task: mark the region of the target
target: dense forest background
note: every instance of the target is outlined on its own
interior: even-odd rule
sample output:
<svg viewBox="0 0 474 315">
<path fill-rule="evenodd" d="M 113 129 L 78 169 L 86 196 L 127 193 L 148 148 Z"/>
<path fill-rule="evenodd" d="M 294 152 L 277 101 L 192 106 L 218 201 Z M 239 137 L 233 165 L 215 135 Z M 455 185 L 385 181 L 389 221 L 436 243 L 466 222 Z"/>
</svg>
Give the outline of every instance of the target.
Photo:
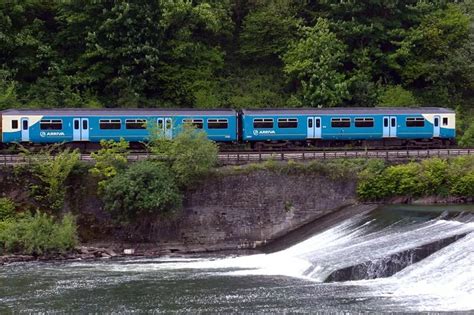
<svg viewBox="0 0 474 315">
<path fill-rule="evenodd" d="M 30 1 L 2 1 L 0 7 L 0 109 L 15 107 L 184 107 L 207 108 L 357 106 L 393 105 L 398 106 L 430 105 L 457 108 L 468 112 L 474 105 L 474 5 L 472 1 L 362 0 L 321 0 L 317 1 L 277 0 L 210 0 L 60 1 Z"/>
</svg>

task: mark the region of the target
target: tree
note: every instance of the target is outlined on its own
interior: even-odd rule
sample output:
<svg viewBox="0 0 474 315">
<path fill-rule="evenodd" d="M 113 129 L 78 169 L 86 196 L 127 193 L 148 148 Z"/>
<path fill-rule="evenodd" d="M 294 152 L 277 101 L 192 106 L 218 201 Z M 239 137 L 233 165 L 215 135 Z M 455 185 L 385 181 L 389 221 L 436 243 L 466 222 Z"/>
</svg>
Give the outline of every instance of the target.
<svg viewBox="0 0 474 315">
<path fill-rule="evenodd" d="M 275 3 L 270 3 L 272 4 L 259 6 L 245 16 L 242 27 L 242 31 L 239 38 L 240 44 L 240 53 L 250 59 L 257 61 L 268 61 L 268 63 L 280 63 L 279 56 L 286 52 L 289 43 L 296 38 L 299 23 L 301 22 L 294 16 L 293 9 L 289 3 L 286 3 L 280 7 Z"/>
<path fill-rule="evenodd" d="M 434 10 L 422 17 L 420 23 L 400 32 L 403 40 L 393 43 L 398 47 L 389 57 L 389 65 L 399 73 L 405 85 L 410 86 L 414 89 L 419 91 L 420 96 L 427 104 L 456 105 L 465 89 L 472 87 L 472 61 L 474 57 L 473 51 L 466 48 L 469 37 L 469 17 L 462 13 L 458 5 L 450 4 L 446 7 Z"/>
<path fill-rule="evenodd" d="M 474 119 L 471 119 L 471 121 L 469 124 L 465 124 L 468 126 L 460 138 L 458 142 L 459 145 L 463 147 L 474 147 Z"/>
<path fill-rule="evenodd" d="M 301 93 L 304 105 L 317 106 L 337 106 L 350 97 L 348 89 L 349 85 L 348 79 L 345 74 L 342 67 L 342 61 L 345 56 L 346 47 L 329 28 L 329 23 L 326 19 L 319 18 L 316 24 L 312 27 L 304 27 L 300 28 L 301 38 L 293 44 L 283 58 L 285 65 L 285 71 L 292 79 L 297 80 L 301 83 L 302 89 Z"/>
<path fill-rule="evenodd" d="M 118 174 L 107 182 L 104 189 L 103 198 L 105 205 L 105 209 L 109 211 L 115 219 L 123 223 L 131 222 L 144 215 L 161 215 L 171 213 L 181 206 L 182 196 L 174 179 L 174 175 L 171 171 L 165 164 L 148 161 L 141 161 L 133 164 L 124 172 Z"/>
<path fill-rule="evenodd" d="M 378 106 L 398 106 L 407 107 L 419 105 L 417 101 L 413 94 L 399 85 L 393 86 L 388 86 L 384 89 L 379 97 Z"/>
</svg>

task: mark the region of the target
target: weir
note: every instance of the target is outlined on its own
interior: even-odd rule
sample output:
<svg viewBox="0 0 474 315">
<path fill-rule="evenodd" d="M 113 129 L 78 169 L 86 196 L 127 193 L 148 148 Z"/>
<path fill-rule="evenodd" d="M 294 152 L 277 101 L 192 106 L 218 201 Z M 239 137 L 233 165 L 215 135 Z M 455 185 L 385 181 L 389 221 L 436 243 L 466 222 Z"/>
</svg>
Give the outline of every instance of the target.
<svg viewBox="0 0 474 315">
<path fill-rule="evenodd" d="M 467 240 L 474 241 L 474 213 L 466 212 L 445 213 L 438 212 L 435 217 L 432 212 L 420 212 L 408 217 L 406 210 L 400 211 L 390 209 L 368 213 L 363 212 L 341 222 L 286 249 L 271 253 L 211 260 L 203 258 L 190 260 L 162 262 L 158 265 L 148 265 L 136 266 L 137 268 L 170 269 L 202 269 L 215 270 L 216 274 L 247 276 L 254 275 L 279 275 L 300 278 L 315 282 L 340 281 L 349 281 L 356 284 L 355 280 L 385 278 L 395 281 L 411 267 L 411 274 L 416 273 L 417 266 L 423 266 L 434 254 L 445 253 L 452 255 L 449 249 L 455 249 Z M 472 266 L 468 266 L 466 277 L 474 278 L 474 258 Z"/>
</svg>

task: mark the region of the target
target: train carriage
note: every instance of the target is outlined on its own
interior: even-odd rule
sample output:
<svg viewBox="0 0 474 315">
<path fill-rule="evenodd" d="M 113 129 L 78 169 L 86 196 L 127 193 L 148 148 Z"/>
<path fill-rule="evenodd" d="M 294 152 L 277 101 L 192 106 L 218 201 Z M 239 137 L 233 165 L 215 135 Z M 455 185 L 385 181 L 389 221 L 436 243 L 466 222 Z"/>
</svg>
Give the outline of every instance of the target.
<svg viewBox="0 0 474 315">
<path fill-rule="evenodd" d="M 24 142 L 41 143 L 81 142 L 98 142 L 102 140 L 118 140 L 122 138 L 130 142 L 147 141 L 150 132 L 149 123 L 154 124 L 168 138 L 174 137 L 181 128 L 184 123 L 189 123 L 205 131 L 211 140 L 222 142 L 232 142 L 237 141 L 237 114 L 235 110 L 200 110 L 144 109 L 73 109 L 21 110 L 14 109 L 1 112 L 0 119 L 2 143 Z"/>
<path fill-rule="evenodd" d="M 455 113 L 451 109 L 426 107 L 424 108 L 342 108 L 320 109 L 271 109 L 243 110 L 242 117 L 242 140 L 248 142 L 271 142 L 294 141 L 314 142 L 323 141 L 335 141 L 372 140 L 379 141 L 398 140 L 398 143 L 413 140 L 452 140 L 455 136 Z"/>
</svg>

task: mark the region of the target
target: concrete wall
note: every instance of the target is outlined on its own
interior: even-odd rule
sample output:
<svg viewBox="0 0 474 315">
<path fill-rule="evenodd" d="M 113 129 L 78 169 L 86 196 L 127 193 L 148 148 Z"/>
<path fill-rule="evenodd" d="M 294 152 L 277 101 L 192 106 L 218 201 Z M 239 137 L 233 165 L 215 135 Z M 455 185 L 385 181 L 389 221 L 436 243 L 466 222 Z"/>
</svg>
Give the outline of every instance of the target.
<svg viewBox="0 0 474 315">
<path fill-rule="evenodd" d="M 186 249 L 206 250 L 223 249 L 251 248 L 281 236 L 318 218 L 334 211 L 343 206 L 354 203 L 356 198 L 355 187 L 355 180 L 334 180 L 313 174 L 283 175 L 268 171 L 257 171 L 250 174 L 233 175 L 208 179 L 194 191 L 188 192 L 183 213 L 174 223 L 162 223 L 151 229 L 152 233 L 149 238 L 165 247 L 175 247 L 179 250 Z"/>
</svg>

